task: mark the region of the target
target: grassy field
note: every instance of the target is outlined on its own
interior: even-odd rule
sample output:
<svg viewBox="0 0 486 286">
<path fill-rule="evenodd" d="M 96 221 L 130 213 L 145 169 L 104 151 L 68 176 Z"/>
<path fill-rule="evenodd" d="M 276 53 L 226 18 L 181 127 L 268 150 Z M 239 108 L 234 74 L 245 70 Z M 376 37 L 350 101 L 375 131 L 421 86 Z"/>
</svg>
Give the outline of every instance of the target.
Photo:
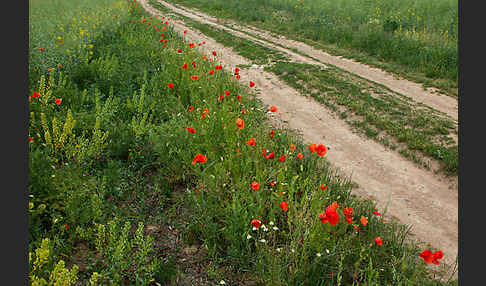
<svg viewBox="0 0 486 286">
<path fill-rule="evenodd" d="M 177 256 L 186 246 L 204 247 L 204 271 L 213 285 L 220 282 L 265 285 L 457 285 L 457 281 L 443 282 L 433 280 L 437 267 L 419 258 L 424 246 L 408 244 L 406 227 L 382 219 L 385 210 L 377 210 L 373 201 L 359 199 L 350 194 L 351 184 L 330 170 L 322 153 L 313 152 L 288 130 L 274 130 L 267 119 L 268 108 L 255 97 L 250 88 L 240 86 L 231 71 L 220 69 L 217 56 L 203 55 L 177 35 L 165 21 L 148 16 L 132 1 L 100 0 L 74 1 L 30 1 L 29 106 L 29 276 L 31 285 L 145 285 L 168 284 L 184 277 L 184 269 Z M 174 249 L 168 226 L 177 230 L 182 242 Z"/>
<path fill-rule="evenodd" d="M 372 1 L 362 0 L 340 1 L 318 0 L 265 0 L 261 1 L 239 0 L 171 0 L 167 2 L 195 7 L 205 12 L 221 18 L 235 19 L 243 23 L 261 27 L 290 38 L 302 41 L 336 55 L 343 55 L 384 69 L 429 86 L 434 86 L 450 96 L 457 96 L 458 62 L 458 4 L 456 0 L 426 1 Z"/>
</svg>

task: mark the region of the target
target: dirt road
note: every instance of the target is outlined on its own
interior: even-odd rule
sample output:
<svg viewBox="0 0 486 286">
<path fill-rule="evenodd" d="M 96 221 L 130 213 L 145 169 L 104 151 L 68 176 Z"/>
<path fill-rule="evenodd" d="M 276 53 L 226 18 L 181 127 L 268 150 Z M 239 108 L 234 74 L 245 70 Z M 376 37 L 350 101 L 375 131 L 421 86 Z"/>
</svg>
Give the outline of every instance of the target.
<svg viewBox="0 0 486 286">
<path fill-rule="evenodd" d="M 360 186 L 352 191 L 367 198 L 372 196 L 381 209 L 387 208 L 387 214 L 410 226 L 416 239 L 430 244 L 435 249 L 441 249 L 445 254 L 442 265 L 445 267 L 454 264 L 458 251 L 458 203 L 457 178 L 451 180 L 420 168 L 396 152 L 387 149 L 379 143 L 355 134 L 344 121 L 336 117 L 323 105 L 311 98 L 302 96 L 298 91 L 288 86 L 275 75 L 260 68 L 260 67 L 241 68 L 241 83 L 247 85 L 251 79 L 261 91 L 258 95 L 265 104 L 277 106 L 282 113 L 279 121 L 287 122 L 288 126 L 301 132 L 306 143 L 322 142 L 331 149 L 326 156 L 328 160 L 343 175 L 351 177 L 351 180 Z M 215 50 L 224 68 L 230 70 L 243 65 L 251 65 L 250 61 L 205 35 L 185 25 L 182 21 L 171 19 L 170 21 L 176 31 L 185 37 L 188 41 L 197 43 L 205 41 L 207 43 L 199 47 L 206 55 Z M 396 89 L 400 82 L 406 91 L 416 90 L 414 98 L 431 97 L 424 101 L 436 102 L 436 106 L 443 105 L 442 111 L 457 119 L 457 106 L 450 102 L 450 97 L 434 95 L 426 91 L 410 88 L 415 84 L 399 80 Z M 213 18 L 188 9 L 183 10 L 160 0 L 166 7 L 196 21 L 207 23 Z M 140 4 L 153 15 L 163 15 L 160 11 L 148 5 L 146 0 L 138 0 Z M 379 74 L 370 68 L 364 72 L 368 74 Z M 317 51 L 313 56 L 317 57 L 323 52 Z M 299 54 L 301 60 L 309 60 Z M 351 72 L 356 71 L 350 67 Z"/>
</svg>

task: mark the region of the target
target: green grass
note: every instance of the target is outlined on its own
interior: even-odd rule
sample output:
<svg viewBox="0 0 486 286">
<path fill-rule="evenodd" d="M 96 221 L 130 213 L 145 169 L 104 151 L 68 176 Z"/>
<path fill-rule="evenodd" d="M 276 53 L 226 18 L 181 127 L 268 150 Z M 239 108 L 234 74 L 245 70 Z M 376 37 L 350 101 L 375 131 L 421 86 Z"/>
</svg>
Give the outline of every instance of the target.
<svg viewBox="0 0 486 286">
<path fill-rule="evenodd" d="M 302 2 L 296 1 L 267 0 L 263 1 L 243 1 L 173 0 L 169 2 L 197 8 L 204 12 L 221 18 L 234 19 L 244 24 L 248 24 L 263 28 L 278 34 L 282 34 L 289 38 L 302 41 L 333 54 L 353 58 L 365 63 L 385 69 L 425 85 L 438 88 L 447 95 L 457 96 L 458 50 L 457 46 L 458 32 L 457 1 L 450 0 L 434 1 L 372 1 L 356 0 L 343 2 L 310 0 Z"/>
<path fill-rule="evenodd" d="M 29 136 L 34 140 L 29 144 L 29 272 L 31 283 L 40 282 L 90 285 L 144 285 L 170 283 L 183 276 L 183 270 L 177 257 L 184 245 L 178 242 L 176 248 L 168 226 L 172 225 L 187 244 L 196 244 L 207 250 L 203 270 L 214 285 L 222 279 L 228 283 L 251 280 L 261 285 L 328 285 L 360 283 L 394 285 L 404 284 L 425 285 L 457 285 L 433 280 L 434 267 L 423 262 L 417 255 L 424 249 L 408 244 L 406 228 L 392 222 L 384 223 L 371 212 L 376 208 L 372 201 L 359 199 L 350 194 L 351 184 L 330 169 L 325 159 L 309 152 L 307 146 L 289 130 L 277 130 L 273 139 L 268 136 L 271 127 L 260 101 L 225 71 L 216 70 L 210 80 L 189 78 L 215 68 L 214 63 L 206 61 L 169 27 L 164 33 L 167 44 L 160 42 L 161 24 L 125 1 L 89 2 L 101 12 L 89 20 L 106 24 L 92 29 L 86 39 L 94 47 L 80 48 L 64 58 L 65 47 L 53 47 L 40 52 L 37 47 L 49 47 L 52 37 L 40 34 L 32 44 L 30 68 L 39 72 L 29 74 L 31 92 L 40 92 L 40 98 L 30 98 Z M 72 11 L 78 18 L 88 14 L 81 6 L 55 6 L 56 1 L 30 2 L 33 15 L 37 10 L 46 17 L 33 17 L 38 27 L 62 11 Z M 334 201 L 339 203 L 340 224 L 334 226 L 322 223 L 317 216 Z M 344 221 L 342 210 L 353 206 L 355 223 L 363 214 L 370 222 L 358 233 Z M 257 218 L 265 219 L 269 231 L 252 231 L 250 221 Z M 48 73 L 44 65 L 54 58 L 62 64 L 62 73 L 57 67 Z M 207 155 L 207 163 L 191 164 L 196 153 Z M 260 152 L 264 148 L 276 153 L 275 160 L 265 159 Z M 245 120 L 245 127 L 239 130 L 234 122 L 239 116 Z M 289 203 L 289 212 L 283 212 L 279 206 L 281 199 Z M 249 186 L 252 181 L 260 182 L 260 191 L 252 191 Z M 372 244 L 377 235 L 385 241 L 381 247 Z M 245 144 L 250 137 L 256 138 L 257 146 L 251 147 Z M 230 94 L 220 102 L 219 95 L 227 90 Z M 36 10 L 37 5 L 48 5 L 52 9 Z M 197 129 L 194 135 L 185 130 L 188 126 Z M 296 158 L 296 152 L 304 153 L 303 161 Z M 201 117 L 204 108 L 210 109 L 206 118 Z M 284 153 L 288 159 L 284 162 L 277 161 Z M 320 191 L 320 184 L 327 184 L 327 191 Z M 64 35 L 74 42 L 75 33 Z M 288 150 L 291 142 L 296 145 L 295 151 Z M 54 97 L 63 99 L 59 105 L 54 102 Z M 189 63 L 189 70 L 180 68 L 185 63 Z M 280 229 L 272 230 L 270 220 Z M 270 181 L 276 181 L 276 187 L 269 187 Z M 265 244 L 256 240 L 266 238 Z"/>
</svg>

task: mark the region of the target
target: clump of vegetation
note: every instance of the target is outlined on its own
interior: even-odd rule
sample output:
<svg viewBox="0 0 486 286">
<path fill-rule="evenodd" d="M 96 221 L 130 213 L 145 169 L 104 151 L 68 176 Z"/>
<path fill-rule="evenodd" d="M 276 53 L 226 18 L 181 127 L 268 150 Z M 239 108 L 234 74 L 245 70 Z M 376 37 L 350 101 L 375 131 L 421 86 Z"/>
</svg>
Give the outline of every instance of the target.
<svg viewBox="0 0 486 286">
<path fill-rule="evenodd" d="M 212 267 L 228 267 L 229 271 L 212 271 L 212 280 L 230 280 L 246 272 L 251 273 L 252 279 L 264 284 L 333 284 L 367 283 L 436 285 L 427 262 L 439 262 L 439 255 L 419 256 L 423 249 L 404 243 L 405 231 L 396 224 L 383 221 L 373 202 L 360 200 L 350 194 L 351 185 L 332 172 L 325 161 L 326 147 L 322 143 L 310 148 L 284 130 L 273 128 L 267 120 L 267 111 L 248 89 L 239 85 L 233 71 L 223 70 L 216 55 L 202 55 L 194 49 L 196 43 L 187 43 L 175 34 L 166 20 L 147 15 L 135 1 L 89 1 L 90 9 L 78 2 L 56 6 L 57 0 L 31 2 L 32 23 L 38 27 L 53 17 L 65 22 L 65 42 L 89 41 L 67 55 L 64 47 L 51 44 L 58 41 L 50 29 L 40 29 L 31 44 L 30 57 L 38 57 L 31 63 L 29 103 L 31 114 L 29 122 L 29 276 L 33 285 L 74 285 L 78 283 L 92 285 L 144 285 L 169 283 L 176 273 L 173 262 L 162 259 L 166 251 L 148 230 L 148 225 L 164 226 L 169 218 L 176 191 L 184 188 L 183 202 L 190 211 L 184 217 L 187 242 L 204 245 Z M 73 14 L 86 28 L 71 26 Z"/>
</svg>

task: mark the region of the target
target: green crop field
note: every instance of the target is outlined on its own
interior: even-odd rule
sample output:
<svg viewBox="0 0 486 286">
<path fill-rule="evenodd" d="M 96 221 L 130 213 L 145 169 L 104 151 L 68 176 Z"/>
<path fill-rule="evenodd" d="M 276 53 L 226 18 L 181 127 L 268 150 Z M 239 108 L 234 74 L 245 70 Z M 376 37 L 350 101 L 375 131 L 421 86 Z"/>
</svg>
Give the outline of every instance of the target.
<svg viewBox="0 0 486 286">
<path fill-rule="evenodd" d="M 148 15 L 135 1 L 103 0 L 68 1 L 53 0 L 31 1 L 29 5 L 29 93 L 26 97 L 29 105 L 29 209 L 29 280 L 31 285 L 174 285 L 187 278 L 190 261 L 198 261 L 209 284 L 214 285 L 223 280 L 232 285 L 456 285 L 420 256 L 426 246 L 408 243 L 408 231 L 404 226 L 383 218 L 387 210 L 377 210 L 374 201 L 360 199 L 351 194 L 352 185 L 328 166 L 325 145 L 312 150 L 291 130 L 273 128 L 268 119 L 269 109 L 255 96 L 252 87 L 241 86 L 231 71 L 221 68 L 218 55 L 204 55 L 172 30 L 170 21 Z M 179 256 L 192 245 L 205 249 L 196 256 Z"/>
</svg>

